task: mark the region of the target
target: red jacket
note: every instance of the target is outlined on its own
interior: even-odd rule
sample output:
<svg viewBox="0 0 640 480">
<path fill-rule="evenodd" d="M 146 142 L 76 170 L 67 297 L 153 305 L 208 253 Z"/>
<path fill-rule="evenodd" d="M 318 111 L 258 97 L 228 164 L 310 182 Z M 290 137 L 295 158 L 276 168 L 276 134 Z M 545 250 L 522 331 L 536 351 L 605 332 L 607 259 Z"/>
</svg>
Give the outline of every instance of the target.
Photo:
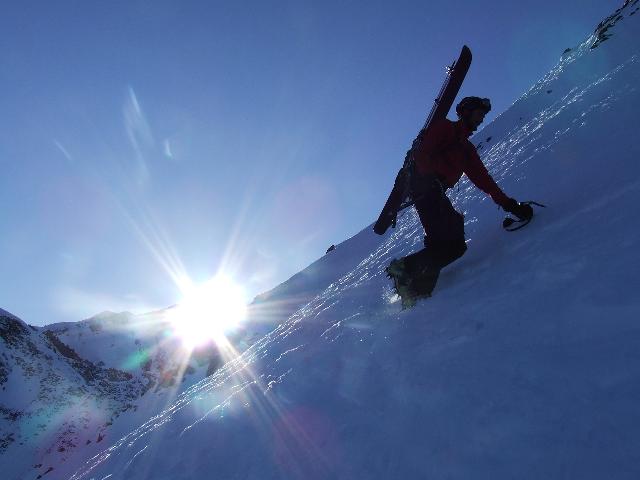
<svg viewBox="0 0 640 480">
<path fill-rule="evenodd" d="M 463 173 L 479 188 L 490 196 L 498 205 L 503 206 L 510 200 L 499 187 L 490 175 L 479 157 L 475 148 L 468 138 L 472 133 L 465 127 L 461 121 L 455 122 L 446 119 L 435 121 L 428 130 L 427 134 L 423 137 L 417 150 L 414 154 L 414 159 L 417 171 L 420 175 L 433 174 L 438 175 L 448 187 L 453 187 L 459 180 Z"/>
</svg>

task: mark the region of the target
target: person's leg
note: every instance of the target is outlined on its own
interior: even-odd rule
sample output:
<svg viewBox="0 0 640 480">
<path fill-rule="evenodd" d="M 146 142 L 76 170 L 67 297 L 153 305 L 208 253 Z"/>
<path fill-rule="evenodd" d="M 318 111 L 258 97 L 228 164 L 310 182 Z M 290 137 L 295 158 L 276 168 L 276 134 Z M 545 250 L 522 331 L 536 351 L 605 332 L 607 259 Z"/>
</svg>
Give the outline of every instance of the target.
<svg viewBox="0 0 640 480">
<path fill-rule="evenodd" d="M 421 183 L 420 188 L 417 192 L 415 206 L 426 234 L 425 239 L 425 248 L 404 258 L 408 273 L 414 278 L 413 286 L 417 292 L 423 295 L 429 295 L 435 286 L 441 269 L 462 256 L 467 249 L 464 237 L 464 223 L 463 216 L 454 209 L 439 181 L 433 179 Z"/>
<path fill-rule="evenodd" d="M 431 250 L 432 264 L 439 269 L 443 268 L 459 258 L 466 252 L 467 248 L 464 235 L 464 217 L 451 207 L 451 212 L 447 213 L 445 219 L 447 223 L 444 231 L 447 235 L 427 237 L 427 245 Z"/>
<path fill-rule="evenodd" d="M 441 202 L 440 197 L 442 193 L 442 186 L 435 176 L 418 176 L 417 173 L 412 182 L 412 193 L 415 200 L 414 206 L 417 212 L 425 233 L 438 228 L 441 206 Z M 404 263 L 408 273 L 412 275 L 417 275 L 422 271 L 425 265 L 429 264 L 432 252 L 428 247 L 425 234 L 425 248 L 404 257 Z"/>
</svg>

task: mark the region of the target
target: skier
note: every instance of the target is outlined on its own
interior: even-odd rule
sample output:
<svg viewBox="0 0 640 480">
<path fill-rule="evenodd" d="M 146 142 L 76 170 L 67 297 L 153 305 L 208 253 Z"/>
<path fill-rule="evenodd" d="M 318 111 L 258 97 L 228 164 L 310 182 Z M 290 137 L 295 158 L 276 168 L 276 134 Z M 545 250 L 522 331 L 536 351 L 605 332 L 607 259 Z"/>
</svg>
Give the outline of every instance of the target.
<svg viewBox="0 0 640 480">
<path fill-rule="evenodd" d="M 459 120 L 454 122 L 445 118 L 435 122 L 426 132 L 421 131 L 413 153 L 414 171 L 411 177 L 411 195 L 414 200 L 416 209 L 425 232 L 424 249 L 398 260 L 394 259 L 387 268 L 388 275 L 393 279 L 396 291 L 401 297 L 404 308 L 413 306 L 418 298 L 431 296 L 441 269 L 462 256 L 466 250 L 463 215 L 455 210 L 446 194 L 446 190 L 454 186 L 464 173 L 479 188 L 489 195 L 495 203 L 522 220 L 530 219 L 533 215 L 532 207 L 507 197 L 490 175 L 479 157 L 475 148 L 468 138 L 480 125 L 491 108 L 489 98 L 466 97 L 455 107 Z"/>
</svg>

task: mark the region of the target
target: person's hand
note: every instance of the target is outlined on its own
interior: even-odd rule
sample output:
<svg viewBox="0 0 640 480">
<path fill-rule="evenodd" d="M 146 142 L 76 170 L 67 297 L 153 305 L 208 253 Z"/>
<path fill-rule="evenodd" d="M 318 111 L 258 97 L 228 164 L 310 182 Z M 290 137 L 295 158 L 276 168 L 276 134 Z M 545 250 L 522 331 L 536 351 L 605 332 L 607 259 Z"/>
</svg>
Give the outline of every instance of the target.
<svg viewBox="0 0 640 480">
<path fill-rule="evenodd" d="M 519 220 L 530 220 L 533 216 L 533 208 L 529 204 L 517 202 L 514 198 L 510 198 L 507 204 L 503 206 L 504 210 L 518 217 Z"/>
</svg>

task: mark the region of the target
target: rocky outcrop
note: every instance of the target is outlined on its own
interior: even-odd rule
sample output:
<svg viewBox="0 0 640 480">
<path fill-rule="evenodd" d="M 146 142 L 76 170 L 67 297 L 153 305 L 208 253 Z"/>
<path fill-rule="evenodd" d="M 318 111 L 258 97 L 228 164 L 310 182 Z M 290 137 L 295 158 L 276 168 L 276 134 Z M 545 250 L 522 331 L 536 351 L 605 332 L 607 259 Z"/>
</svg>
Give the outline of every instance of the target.
<svg viewBox="0 0 640 480">
<path fill-rule="evenodd" d="M 24 461 L 34 455 L 42 461 L 32 465 L 34 477 L 42 475 L 59 462 L 66 462 L 109 437 L 110 430 L 124 412 L 136 412 L 146 393 L 155 395 L 174 394 L 216 371 L 224 363 L 215 344 L 190 353 L 182 350 L 180 342 L 166 337 L 167 326 L 161 313 L 140 317 L 127 313 L 118 314 L 106 312 L 85 321 L 52 325 L 42 328 L 32 327 L 7 312 L 0 309 L 0 459 L 11 457 L 19 452 Z M 151 401 L 159 406 L 164 403 Z"/>
<path fill-rule="evenodd" d="M 613 36 L 612 29 L 619 21 L 623 21 L 626 15 L 633 16 L 640 10 L 640 6 L 637 5 L 639 0 L 626 0 L 621 8 L 617 9 L 614 13 L 603 20 L 596 28 L 594 33 L 596 38 L 590 48 L 594 49 Z"/>
</svg>

